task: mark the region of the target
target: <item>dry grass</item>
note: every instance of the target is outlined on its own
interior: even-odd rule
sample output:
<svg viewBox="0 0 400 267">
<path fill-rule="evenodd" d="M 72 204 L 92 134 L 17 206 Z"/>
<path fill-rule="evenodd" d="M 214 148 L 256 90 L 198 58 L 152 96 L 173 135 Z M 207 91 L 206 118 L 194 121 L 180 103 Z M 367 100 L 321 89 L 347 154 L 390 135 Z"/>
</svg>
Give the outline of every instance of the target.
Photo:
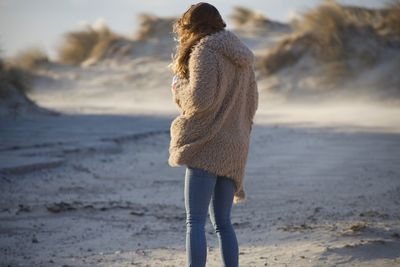
<svg viewBox="0 0 400 267">
<path fill-rule="evenodd" d="M 377 29 L 380 33 L 388 38 L 393 38 L 397 39 L 397 42 L 400 38 L 400 1 L 393 1 L 387 8 L 383 17 L 381 21 L 377 24 Z"/>
<path fill-rule="evenodd" d="M 258 12 L 256 12 L 247 8 L 239 6 L 235 6 L 237 7 L 234 7 L 233 13 L 230 17 L 231 20 L 235 26 L 239 28 L 250 25 L 253 26 L 264 26 L 270 22 L 264 15 Z"/>
<path fill-rule="evenodd" d="M 91 26 L 84 30 L 76 31 L 69 32 L 64 35 L 64 40 L 62 44 L 58 50 L 58 60 L 62 63 L 67 64 L 78 65 L 85 61 L 89 59 L 100 59 L 104 54 L 107 50 L 110 45 L 115 41 L 121 38 L 110 30 L 107 26 L 105 26 L 99 29 L 93 29 Z"/>
<path fill-rule="evenodd" d="M 64 34 L 62 42 L 58 49 L 58 59 L 59 63 L 84 66 L 89 66 L 107 58 L 117 58 L 132 55 L 135 49 L 141 54 L 152 49 L 146 45 L 148 45 L 147 41 L 154 40 L 162 40 L 173 41 L 172 36 L 172 25 L 176 18 L 161 18 L 156 16 L 145 14 L 139 15 L 140 24 L 139 29 L 134 39 L 117 34 L 110 30 L 108 26 L 103 22 L 97 26 L 88 26 L 84 29 L 70 32 Z M 165 42 L 159 42 L 160 46 L 165 45 Z"/>
<path fill-rule="evenodd" d="M 14 90 L 18 90 L 20 94 L 21 93 L 25 95 L 31 88 L 32 77 L 30 73 L 27 71 L 16 67 L 11 64 L 0 59 L 0 98 L 5 98 L 13 93 Z"/>
<path fill-rule="evenodd" d="M 344 40 L 346 32 L 351 25 L 352 27 L 352 21 L 349 21 L 348 18 L 340 5 L 332 1 L 327 1 L 326 3 L 304 14 L 303 20 L 298 31 L 307 33 L 313 38 L 312 48 L 315 55 L 326 60 L 338 59 L 344 55 Z"/>
<path fill-rule="evenodd" d="M 391 4 L 384 9 L 376 10 L 354 7 L 343 6 L 332 0 L 325 2 L 318 7 L 303 14 L 303 18 L 297 25 L 295 33 L 287 36 L 273 49 L 271 49 L 261 61 L 261 69 L 268 73 L 273 73 L 290 65 L 295 63 L 306 54 L 310 54 L 313 58 L 319 62 L 333 67 L 327 67 L 326 71 L 333 70 L 329 75 L 329 80 L 348 75 L 351 70 L 346 62 L 353 60 L 360 67 L 370 67 L 375 65 L 378 61 L 379 56 L 387 44 L 400 38 L 400 2 L 397 1 Z M 338 69 L 339 66 L 344 69 Z"/>
<path fill-rule="evenodd" d="M 31 70 L 42 64 L 47 63 L 49 62 L 49 58 L 44 50 L 38 47 L 32 47 L 21 51 L 15 56 L 11 59 L 12 65 L 18 68 L 24 69 L 27 70 Z"/>
<path fill-rule="evenodd" d="M 300 34 L 298 35 L 292 35 L 287 38 L 283 39 L 275 48 L 271 49 L 265 59 L 261 61 L 261 68 L 268 73 L 273 73 L 292 64 L 296 62 L 306 53 L 309 48 L 311 44 L 311 38 L 307 35 Z"/>
<path fill-rule="evenodd" d="M 237 30 L 242 31 L 241 35 L 242 34 L 247 34 L 249 33 L 263 35 L 267 32 L 287 32 L 291 30 L 291 28 L 288 24 L 282 23 L 275 21 L 270 20 L 261 13 L 244 7 L 237 6 L 234 9 L 230 19 L 234 25 Z"/>
<path fill-rule="evenodd" d="M 153 39 L 159 39 L 164 37 L 168 37 L 172 38 L 172 26 L 176 18 L 172 17 L 168 18 L 161 18 L 157 16 L 149 14 L 144 13 L 139 15 L 139 29 L 136 34 L 135 39 L 142 41 Z"/>
</svg>

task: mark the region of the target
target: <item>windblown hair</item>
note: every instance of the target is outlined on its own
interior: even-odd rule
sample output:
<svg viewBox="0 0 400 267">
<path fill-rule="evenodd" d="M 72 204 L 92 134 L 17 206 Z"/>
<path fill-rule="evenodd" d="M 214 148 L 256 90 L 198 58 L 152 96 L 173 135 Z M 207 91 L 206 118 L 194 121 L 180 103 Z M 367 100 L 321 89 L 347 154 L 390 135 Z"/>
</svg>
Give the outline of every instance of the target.
<svg viewBox="0 0 400 267">
<path fill-rule="evenodd" d="M 181 77 L 188 78 L 188 64 L 191 51 L 194 45 L 204 37 L 222 30 L 226 27 L 226 23 L 223 20 L 218 10 L 211 4 L 200 2 L 190 7 L 179 19 L 177 19 L 173 25 L 173 31 L 177 36 L 178 45 L 177 46 L 177 51 L 171 64 L 173 73 Z"/>
</svg>

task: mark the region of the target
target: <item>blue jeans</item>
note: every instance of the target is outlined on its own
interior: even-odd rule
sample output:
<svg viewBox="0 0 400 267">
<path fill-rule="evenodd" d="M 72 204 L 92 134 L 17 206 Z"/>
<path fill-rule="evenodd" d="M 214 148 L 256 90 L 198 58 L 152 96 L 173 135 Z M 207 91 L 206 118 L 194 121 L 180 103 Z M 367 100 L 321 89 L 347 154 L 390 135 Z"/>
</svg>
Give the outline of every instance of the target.
<svg viewBox="0 0 400 267">
<path fill-rule="evenodd" d="M 238 243 L 230 218 L 235 188 L 234 180 L 223 176 L 219 176 L 204 170 L 187 166 L 185 176 L 185 185 L 184 190 L 186 214 L 186 250 L 187 266 L 192 267 L 206 267 L 207 249 L 207 244 L 205 232 L 205 226 L 208 210 L 212 224 L 218 237 L 221 257 L 225 267 L 238 267 Z"/>
</svg>

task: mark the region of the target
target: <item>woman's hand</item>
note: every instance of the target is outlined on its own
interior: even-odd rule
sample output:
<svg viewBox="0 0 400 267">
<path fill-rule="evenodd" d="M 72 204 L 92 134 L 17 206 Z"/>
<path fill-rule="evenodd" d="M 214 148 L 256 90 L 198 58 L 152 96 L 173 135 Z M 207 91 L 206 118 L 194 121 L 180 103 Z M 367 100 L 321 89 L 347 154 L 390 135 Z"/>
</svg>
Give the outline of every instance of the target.
<svg viewBox="0 0 400 267">
<path fill-rule="evenodd" d="M 177 89 L 179 80 L 179 77 L 176 75 L 174 75 L 172 80 L 171 87 L 172 92 L 175 93 Z"/>
</svg>

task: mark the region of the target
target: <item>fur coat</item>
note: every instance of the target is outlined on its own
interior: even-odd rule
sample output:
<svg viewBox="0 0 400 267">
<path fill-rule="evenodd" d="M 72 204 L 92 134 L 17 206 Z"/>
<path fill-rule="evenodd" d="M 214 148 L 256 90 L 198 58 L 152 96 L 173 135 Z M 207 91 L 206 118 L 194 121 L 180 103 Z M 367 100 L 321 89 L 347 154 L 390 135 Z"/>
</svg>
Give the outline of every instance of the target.
<svg viewBox="0 0 400 267">
<path fill-rule="evenodd" d="M 245 200 L 244 179 L 245 168 L 249 150 L 250 137 L 254 116 L 258 106 L 258 91 L 253 68 L 254 55 L 240 40 L 234 33 L 228 30 L 222 30 L 202 38 L 193 48 L 189 60 L 189 79 L 180 78 L 177 86 L 173 93 L 173 99 L 181 112 L 172 122 L 170 128 L 169 165 L 173 167 L 183 165 L 199 168 L 220 176 L 225 176 L 234 180 L 236 188 L 234 199 L 235 204 Z"/>
</svg>

